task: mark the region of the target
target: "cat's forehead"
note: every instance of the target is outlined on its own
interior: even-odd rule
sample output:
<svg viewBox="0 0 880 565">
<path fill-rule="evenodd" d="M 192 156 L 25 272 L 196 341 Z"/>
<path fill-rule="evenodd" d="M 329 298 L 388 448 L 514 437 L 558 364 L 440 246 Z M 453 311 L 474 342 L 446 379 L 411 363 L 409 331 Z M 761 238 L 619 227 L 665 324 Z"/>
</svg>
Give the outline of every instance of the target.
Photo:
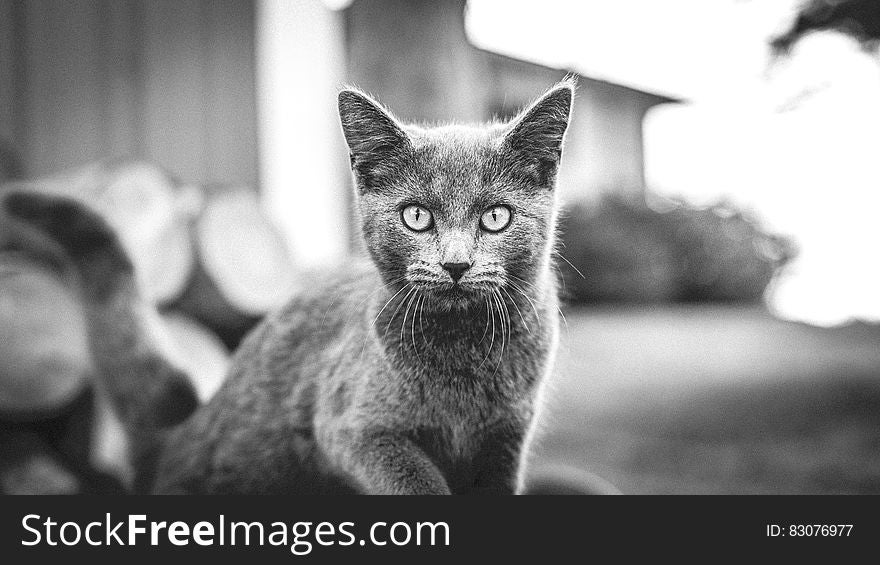
<svg viewBox="0 0 880 565">
<path fill-rule="evenodd" d="M 414 171 L 419 179 L 420 188 L 445 198 L 477 197 L 488 188 L 492 169 L 503 138 L 503 126 L 491 124 L 485 125 L 468 125 L 452 124 L 428 128 L 414 127 L 406 129 L 413 147 L 414 159 Z"/>
<path fill-rule="evenodd" d="M 405 125 L 406 132 L 416 147 L 436 146 L 459 147 L 474 147 L 486 145 L 496 145 L 503 135 L 506 125 L 498 123 L 478 124 L 460 124 L 453 123 L 431 126 Z"/>
</svg>

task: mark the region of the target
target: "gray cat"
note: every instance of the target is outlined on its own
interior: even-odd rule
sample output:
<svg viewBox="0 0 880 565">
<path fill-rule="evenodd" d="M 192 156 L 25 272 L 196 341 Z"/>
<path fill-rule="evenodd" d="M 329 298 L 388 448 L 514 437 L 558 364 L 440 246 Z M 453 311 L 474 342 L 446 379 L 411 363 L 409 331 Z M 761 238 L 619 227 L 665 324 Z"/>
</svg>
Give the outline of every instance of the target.
<svg viewBox="0 0 880 565">
<path fill-rule="evenodd" d="M 552 370 L 558 335 L 557 284 L 551 268 L 556 226 L 555 179 L 572 105 L 574 82 L 562 81 L 509 122 L 475 126 L 451 125 L 429 128 L 404 125 L 364 92 L 344 89 L 338 99 L 342 126 L 350 151 L 363 237 L 372 261 L 314 281 L 281 310 L 263 321 L 238 349 L 225 383 L 211 401 L 188 415 L 194 398 L 181 375 L 156 351 L 141 314 L 145 308 L 135 286 L 131 264 L 112 233 L 101 220 L 72 201 L 27 194 L 7 197 L 8 213 L 45 230 L 65 248 L 79 271 L 89 314 L 90 340 L 102 381 L 133 438 L 137 490 L 164 493 L 290 493 L 351 492 L 385 494 L 509 493 L 525 490 L 523 469 L 543 382 Z"/>
</svg>

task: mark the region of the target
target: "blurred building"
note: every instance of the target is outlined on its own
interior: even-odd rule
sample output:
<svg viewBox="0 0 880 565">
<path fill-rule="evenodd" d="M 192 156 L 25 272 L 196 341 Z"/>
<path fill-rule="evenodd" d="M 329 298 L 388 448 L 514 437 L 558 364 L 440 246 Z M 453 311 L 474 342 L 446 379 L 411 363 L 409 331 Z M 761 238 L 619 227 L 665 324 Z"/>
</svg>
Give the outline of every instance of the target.
<svg viewBox="0 0 880 565">
<path fill-rule="evenodd" d="M 645 114 L 654 106 L 675 101 L 669 98 L 573 73 L 578 76 L 578 87 L 572 121 L 566 139 L 565 154 L 558 181 L 561 194 L 568 201 L 590 199 L 601 193 L 612 191 L 639 195 L 645 187 L 643 147 L 643 122 Z M 485 58 L 490 75 L 485 111 L 487 115 L 511 116 L 550 84 L 565 75 L 564 71 L 483 51 L 478 53 Z"/>
<path fill-rule="evenodd" d="M 137 156 L 154 160 L 189 182 L 225 182 L 257 183 L 257 152 L 254 65 L 254 2 L 232 0 L 214 1 L 84 0 L 0 0 L 0 137 L 20 155 L 26 176 L 44 175 L 99 159 Z"/>
<path fill-rule="evenodd" d="M 510 116 L 571 70 L 556 69 L 477 49 L 470 44 L 465 32 L 465 0 L 357 0 L 346 10 L 345 19 L 348 42 L 348 75 L 353 82 L 376 94 L 404 119 L 431 121 L 457 120 L 477 121 Z M 573 122 L 567 140 L 566 157 L 560 176 L 561 189 L 566 198 L 575 199 L 608 190 L 641 192 L 644 187 L 642 124 L 645 113 L 651 108 L 672 99 L 579 75 L 579 86 Z"/>
<path fill-rule="evenodd" d="M 0 141 L 18 155 L 25 176 L 45 175 L 100 159 L 134 157 L 155 161 L 186 183 L 232 183 L 259 186 L 298 257 L 306 264 L 320 263 L 347 252 L 349 236 L 339 229 L 339 211 L 349 203 L 347 161 L 335 113 L 334 92 L 347 81 L 371 91 L 406 120 L 479 120 L 511 115 L 567 72 L 476 49 L 467 40 L 464 22 L 465 0 L 357 0 L 337 12 L 318 0 L 0 0 Z M 648 109 L 671 99 L 582 76 L 560 181 L 564 197 L 570 201 L 608 190 L 638 192 L 643 189 L 642 120 Z"/>
</svg>

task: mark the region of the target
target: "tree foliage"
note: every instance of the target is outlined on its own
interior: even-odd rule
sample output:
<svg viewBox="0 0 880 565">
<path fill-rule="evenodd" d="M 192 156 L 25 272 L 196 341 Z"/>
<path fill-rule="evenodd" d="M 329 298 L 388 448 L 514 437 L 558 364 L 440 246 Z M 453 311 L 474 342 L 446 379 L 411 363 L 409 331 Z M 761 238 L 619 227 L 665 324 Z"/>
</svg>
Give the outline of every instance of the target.
<svg viewBox="0 0 880 565">
<path fill-rule="evenodd" d="M 720 203 L 707 207 L 694 207 L 681 202 L 667 202 L 663 211 L 648 207 L 643 200 L 611 195 L 592 206 L 578 205 L 569 210 L 563 222 L 563 255 L 570 264 L 561 263 L 566 298 L 574 303 L 743 302 L 759 302 L 774 275 L 797 254 L 793 243 L 786 238 L 770 232 L 750 215 L 729 203 Z"/>
<path fill-rule="evenodd" d="M 772 40 L 771 45 L 776 54 L 787 54 L 797 42 L 812 31 L 832 30 L 850 35 L 867 47 L 873 47 L 880 38 L 880 0 L 807 0 L 801 7 L 790 29 Z"/>
</svg>

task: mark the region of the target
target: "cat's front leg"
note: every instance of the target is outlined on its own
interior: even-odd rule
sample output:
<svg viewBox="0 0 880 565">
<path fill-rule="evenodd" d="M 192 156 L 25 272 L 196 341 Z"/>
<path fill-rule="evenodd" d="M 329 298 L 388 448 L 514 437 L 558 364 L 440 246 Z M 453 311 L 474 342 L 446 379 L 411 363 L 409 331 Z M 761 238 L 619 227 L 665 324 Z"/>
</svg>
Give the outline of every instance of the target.
<svg viewBox="0 0 880 565">
<path fill-rule="evenodd" d="M 499 426 L 488 431 L 475 458 L 475 465 L 477 472 L 474 484 L 467 494 L 483 494 L 506 495 L 514 494 L 522 440 L 524 432 L 520 426 L 515 425 Z"/>
<path fill-rule="evenodd" d="M 450 490 L 445 479 L 439 469 L 422 450 L 409 439 L 397 432 L 386 430 L 366 430 L 354 436 L 354 440 L 345 457 L 346 474 L 353 479 L 357 488 L 362 492 L 368 494 L 382 494 L 433 495 L 450 494 Z"/>
</svg>

